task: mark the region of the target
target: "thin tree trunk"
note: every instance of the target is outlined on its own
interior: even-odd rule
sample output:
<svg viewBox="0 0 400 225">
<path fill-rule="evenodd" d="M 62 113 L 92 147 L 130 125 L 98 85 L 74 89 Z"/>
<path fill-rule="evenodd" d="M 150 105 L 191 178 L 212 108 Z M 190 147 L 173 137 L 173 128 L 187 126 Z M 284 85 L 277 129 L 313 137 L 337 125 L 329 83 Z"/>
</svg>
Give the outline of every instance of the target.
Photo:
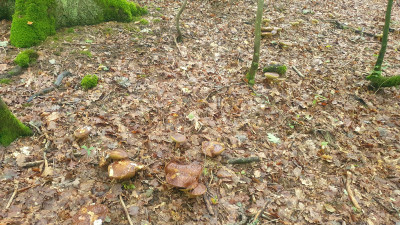
<svg viewBox="0 0 400 225">
<path fill-rule="evenodd" d="M 19 121 L 12 113 L 4 102 L 0 95 L 0 145 L 7 146 L 13 141 L 17 138 L 21 136 L 27 136 L 32 135 L 32 131 L 26 126 Z"/>
<path fill-rule="evenodd" d="M 180 17 L 182 13 L 186 6 L 187 2 L 187 0 L 184 0 L 184 1 L 181 7 L 176 16 L 176 20 L 175 20 L 177 32 L 178 34 L 176 38 L 177 43 L 178 42 L 182 42 L 182 35 L 179 24 Z"/>
<path fill-rule="evenodd" d="M 390 23 L 391 13 L 393 2 L 393 0 L 388 0 L 387 8 L 386 10 L 385 23 L 383 31 L 383 34 L 381 47 L 378 58 L 376 62 L 374 70 L 377 71 L 381 71 L 381 69 L 384 57 L 386 50 L 388 38 L 389 29 Z"/>
<path fill-rule="evenodd" d="M 263 12 L 264 0 L 258 0 L 255 27 L 254 49 L 253 59 L 252 62 L 251 67 L 249 71 L 246 75 L 246 78 L 249 85 L 253 86 L 255 82 L 255 75 L 258 69 L 259 64 L 260 52 L 261 32 L 261 26 L 262 16 Z"/>
</svg>

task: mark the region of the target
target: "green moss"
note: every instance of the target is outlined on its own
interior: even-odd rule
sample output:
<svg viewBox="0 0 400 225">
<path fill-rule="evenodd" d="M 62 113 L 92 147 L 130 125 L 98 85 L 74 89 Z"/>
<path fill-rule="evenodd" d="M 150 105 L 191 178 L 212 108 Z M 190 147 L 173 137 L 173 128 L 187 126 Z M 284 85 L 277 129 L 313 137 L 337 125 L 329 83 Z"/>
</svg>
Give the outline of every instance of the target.
<svg viewBox="0 0 400 225">
<path fill-rule="evenodd" d="M 288 68 L 284 65 L 274 64 L 269 64 L 271 65 L 267 65 L 263 70 L 263 72 L 273 72 L 277 73 L 282 76 L 283 75 L 286 73 L 287 69 Z"/>
<path fill-rule="evenodd" d="M 29 47 L 37 44 L 44 40 L 49 35 L 55 34 L 55 21 L 54 17 L 53 8 L 55 0 L 16 0 L 15 5 L 15 11 L 12 22 L 10 40 L 13 45 L 17 47 Z"/>
<path fill-rule="evenodd" d="M 32 131 L 26 126 L 19 121 L 11 112 L 1 98 L 0 99 L 0 121 L 2 121 L 0 124 L 0 145 L 7 146 L 17 138 L 21 136 L 28 136 L 32 135 Z"/>
<path fill-rule="evenodd" d="M 377 88 L 386 87 L 391 87 L 400 85 L 400 75 L 388 77 L 385 77 L 381 75 L 381 71 L 373 71 L 370 75 L 365 78 L 371 82 L 371 86 L 377 89 Z"/>
<path fill-rule="evenodd" d="M 141 18 L 139 22 L 143 25 L 148 25 L 149 23 L 150 22 L 146 19 L 142 18 L 142 20 Z"/>
<path fill-rule="evenodd" d="M 104 12 L 104 17 L 105 21 L 111 21 L 128 22 L 132 21 L 135 16 L 138 16 L 143 15 L 147 13 L 147 9 L 140 7 L 136 4 L 132 2 L 129 2 L 125 0 L 96 0 L 103 6 Z"/>
<path fill-rule="evenodd" d="M 97 75 L 87 75 L 82 79 L 81 84 L 81 86 L 86 90 L 96 87 L 98 82 L 98 78 Z"/>
<path fill-rule="evenodd" d="M 15 0 L 0 0 L 0 20 L 4 19 L 8 20 L 12 20 L 12 16 L 14 12 L 14 10 Z"/>
<path fill-rule="evenodd" d="M 0 79 L 0 84 L 10 84 L 11 83 L 11 79 L 3 78 L 5 79 Z"/>
<path fill-rule="evenodd" d="M 28 50 L 23 51 L 17 55 L 17 56 L 14 60 L 14 62 L 18 65 L 22 67 L 28 67 L 31 63 L 35 62 L 38 57 L 38 53 L 35 51 L 31 49 L 26 49 Z"/>
<path fill-rule="evenodd" d="M 89 51 L 80 51 L 80 54 L 88 56 L 90 59 L 92 57 L 92 53 Z"/>
<path fill-rule="evenodd" d="M 153 23 L 157 23 L 161 22 L 161 19 L 157 18 L 155 19 L 153 19 Z"/>
</svg>

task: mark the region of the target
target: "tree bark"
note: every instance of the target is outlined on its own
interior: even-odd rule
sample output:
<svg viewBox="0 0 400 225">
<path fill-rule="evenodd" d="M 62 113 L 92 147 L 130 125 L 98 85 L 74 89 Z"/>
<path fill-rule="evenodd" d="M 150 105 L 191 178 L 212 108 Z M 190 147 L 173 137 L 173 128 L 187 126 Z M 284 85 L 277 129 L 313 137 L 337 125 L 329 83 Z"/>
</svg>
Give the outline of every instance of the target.
<svg viewBox="0 0 400 225">
<path fill-rule="evenodd" d="M 181 32 L 179 23 L 180 17 L 182 13 L 186 6 L 187 2 L 187 0 L 184 0 L 184 1 L 181 7 L 176 16 L 175 23 L 176 23 L 176 27 L 178 35 L 177 34 L 176 41 L 178 42 L 182 42 L 182 34 Z"/>
<path fill-rule="evenodd" d="M 255 83 L 255 75 L 258 69 L 259 64 L 260 52 L 261 32 L 261 26 L 262 16 L 263 12 L 264 0 L 258 0 L 255 27 L 254 49 L 253 59 L 252 62 L 251 67 L 249 71 L 246 75 L 246 79 L 249 85 L 253 86 Z"/>
<path fill-rule="evenodd" d="M 387 45 L 389 30 L 393 0 L 388 0 L 388 1 L 385 18 L 385 25 L 384 25 L 382 41 L 381 47 L 377 61 L 372 72 L 369 76 L 366 77 L 367 80 L 371 81 L 371 86 L 375 88 L 375 89 L 383 87 L 390 87 L 400 85 L 400 75 L 395 76 L 387 77 L 382 76 L 382 65 Z"/>
<path fill-rule="evenodd" d="M 17 119 L 8 108 L 7 106 L 0 96 L 0 145 L 7 146 L 12 142 L 19 137 L 24 136 L 29 136 L 33 134 L 31 130 Z"/>
</svg>

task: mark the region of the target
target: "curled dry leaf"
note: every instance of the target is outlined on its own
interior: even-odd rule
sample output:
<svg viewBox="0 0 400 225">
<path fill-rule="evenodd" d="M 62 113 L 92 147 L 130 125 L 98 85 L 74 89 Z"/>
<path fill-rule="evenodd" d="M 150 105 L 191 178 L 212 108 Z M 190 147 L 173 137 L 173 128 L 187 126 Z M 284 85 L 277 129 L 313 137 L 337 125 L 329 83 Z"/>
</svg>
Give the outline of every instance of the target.
<svg viewBox="0 0 400 225">
<path fill-rule="evenodd" d="M 130 178 L 134 176 L 136 172 L 144 167 L 143 165 L 139 165 L 136 163 L 132 161 L 128 160 L 121 160 L 123 161 L 118 161 L 113 163 L 108 166 L 108 170 L 109 176 L 110 178 L 119 179 L 126 179 Z"/>
<path fill-rule="evenodd" d="M 204 154 L 208 156 L 213 157 L 220 155 L 225 149 L 223 144 L 221 143 L 216 142 L 212 141 L 206 141 L 202 142 L 202 150 Z"/>
<path fill-rule="evenodd" d="M 108 157 L 114 160 L 118 160 L 125 159 L 129 157 L 128 153 L 122 150 L 113 150 L 108 153 Z"/>
<path fill-rule="evenodd" d="M 166 182 L 171 185 L 175 187 L 189 189 L 193 189 L 197 187 L 198 185 L 198 180 L 201 174 L 202 170 L 202 165 L 199 164 L 201 163 L 196 162 L 186 165 L 182 165 L 174 162 L 170 162 L 165 168 L 166 178 Z"/>
<path fill-rule="evenodd" d="M 74 131 L 74 134 L 75 138 L 79 140 L 84 139 L 88 137 L 92 129 L 90 126 L 84 126 L 86 127 L 78 128 L 78 129 Z"/>
<path fill-rule="evenodd" d="M 178 143 L 182 143 L 186 141 L 186 136 L 182 134 L 176 133 L 172 134 L 170 137 L 174 142 Z"/>
<path fill-rule="evenodd" d="M 99 204 L 94 204 L 96 205 L 91 205 L 82 207 L 79 212 L 74 215 L 72 219 L 73 220 L 73 224 L 77 225 L 98 224 L 102 224 L 106 218 L 109 211 L 108 209 L 105 205 Z"/>
</svg>

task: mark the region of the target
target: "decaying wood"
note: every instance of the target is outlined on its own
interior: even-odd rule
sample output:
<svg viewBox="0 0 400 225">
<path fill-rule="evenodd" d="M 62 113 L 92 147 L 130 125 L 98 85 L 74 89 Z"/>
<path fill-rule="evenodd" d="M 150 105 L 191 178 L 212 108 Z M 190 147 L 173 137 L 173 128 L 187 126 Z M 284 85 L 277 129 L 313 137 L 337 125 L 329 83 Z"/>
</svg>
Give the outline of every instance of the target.
<svg viewBox="0 0 400 225">
<path fill-rule="evenodd" d="M 260 158 L 258 157 L 244 157 L 246 158 L 241 158 L 231 159 L 226 162 L 229 164 L 245 164 L 255 162 L 259 162 L 260 160 Z"/>
</svg>

